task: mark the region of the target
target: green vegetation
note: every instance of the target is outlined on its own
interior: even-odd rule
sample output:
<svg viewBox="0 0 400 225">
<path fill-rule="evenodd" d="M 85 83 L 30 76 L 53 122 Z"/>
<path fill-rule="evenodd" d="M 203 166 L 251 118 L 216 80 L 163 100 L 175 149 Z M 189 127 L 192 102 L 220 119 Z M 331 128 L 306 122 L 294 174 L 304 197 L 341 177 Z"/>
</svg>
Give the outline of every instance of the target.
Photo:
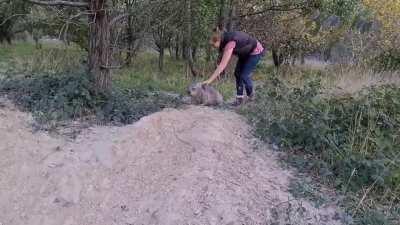
<svg viewBox="0 0 400 225">
<path fill-rule="evenodd" d="M 172 57 L 166 56 L 165 64 L 165 71 L 161 73 L 156 66 L 157 62 L 157 55 L 143 52 L 131 66 L 117 71 L 114 76 L 114 89 L 109 93 L 103 93 L 95 91 L 93 84 L 82 66 L 85 53 L 77 47 L 52 44 L 45 44 L 40 48 L 35 48 L 34 44 L 19 42 L 12 46 L 4 45 L 0 52 L 0 64 L 3 77 L 0 77 L 0 94 L 5 94 L 24 110 L 32 112 L 37 121 L 45 128 L 57 126 L 59 121 L 83 119 L 101 123 L 121 125 L 131 123 L 144 116 L 160 110 L 166 107 L 177 107 L 181 104 L 180 97 L 187 94 L 187 88 L 189 84 L 203 80 L 203 77 L 194 78 L 185 76 L 185 64 L 181 61 L 175 61 Z M 218 88 L 228 99 L 234 92 L 234 85 L 230 78 L 228 77 L 219 81 Z"/>
<path fill-rule="evenodd" d="M 287 152 L 287 160 L 303 172 L 318 175 L 322 182 L 337 189 L 346 196 L 345 204 L 351 214 L 355 217 L 357 224 L 395 224 L 399 217 L 400 189 L 400 119 L 400 88 L 390 85 L 366 88 L 354 94 L 336 95 L 327 95 L 321 87 L 321 75 L 317 74 L 306 79 L 303 86 L 292 86 L 275 76 L 271 77 L 259 91 L 257 101 L 252 107 L 245 108 L 243 112 L 254 126 L 255 132 L 260 138 L 272 142 Z M 377 221 L 373 223 L 371 212 L 382 216 L 373 218 Z M 386 219 L 387 223 L 382 222 L 381 217 Z"/>
<path fill-rule="evenodd" d="M 0 71 L 10 74 L 21 74 L 44 73 L 55 74 L 79 70 L 84 67 L 82 66 L 85 54 L 80 48 L 72 45 L 68 46 L 57 44 L 43 44 L 41 48 L 37 48 L 34 44 L 26 42 L 18 42 L 12 45 L 2 45 L 0 49 Z"/>
<path fill-rule="evenodd" d="M 168 107 L 176 107 L 180 104 L 176 97 L 165 95 L 155 92 L 147 92 L 142 90 L 124 89 L 115 89 L 109 93 L 96 93 L 92 84 L 85 74 L 81 73 L 75 74 L 55 75 L 37 75 L 29 77 L 23 76 L 10 76 L 3 79 L 0 85 L 0 93 L 3 92 L 19 106 L 23 109 L 33 112 L 35 118 L 42 124 L 54 123 L 56 121 L 61 121 L 73 119 L 90 119 L 95 115 L 95 122 L 99 122 L 118 125 L 131 123 L 146 115 L 159 111 L 163 108 Z"/>
<path fill-rule="evenodd" d="M 254 77 L 258 85 L 256 102 L 242 110 L 254 127 L 256 133 L 261 139 L 272 142 L 287 152 L 285 160 L 298 168 L 302 172 L 321 178 L 322 183 L 335 188 L 345 197 L 341 203 L 354 218 L 355 224 L 394 224 L 399 217 L 400 175 L 399 142 L 400 130 L 400 89 L 394 85 L 399 83 L 398 75 L 351 69 L 334 66 L 321 69 L 304 66 L 296 67 L 282 67 L 277 73 L 271 64 L 263 62 L 259 67 Z M 129 67 L 115 71 L 113 90 L 108 93 L 97 92 L 82 65 L 85 53 L 78 48 L 46 44 L 38 49 L 32 44 L 20 42 L 12 46 L 4 46 L 0 51 L 0 64 L 3 75 L 0 85 L 0 94 L 5 94 L 24 110 L 31 111 L 43 129 L 50 129 L 57 125 L 59 121 L 82 119 L 104 124 L 120 125 L 134 122 L 144 116 L 167 107 L 178 107 L 180 103 L 180 96 L 186 94 L 186 88 L 190 83 L 202 80 L 206 77 L 186 76 L 185 63 L 166 54 L 164 64 L 164 72 L 159 72 L 157 65 L 158 56 L 148 53 L 140 53 Z M 309 199 L 319 205 L 327 201 L 317 186 L 310 183 L 295 182 L 290 186 L 294 196 Z M 232 77 L 228 76 L 219 81 L 216 85 L 226 99 L 234 95 L 234 83 Z M 205 67 L 203 75 L 208 75 L 212 69 Z M 198 63 L 207 65 L 207 61 Z M 370 88 L 362 88 L 363 84 Z M 342 89 L 333 89 L 338 86 Z M 232 73 L 231 67 L 228 74 Z"/>
<path fill-rule="evenodd" d="M 386 51 L 374 59 L 373 64 L 374 64 L 376 69 L 379 70 L 400 70 L 400 50 L 396 49 L 394 50 Z"/>
<path fill-rule="evenodd" d="M 179 97 L 161 92 L 163 89 L 158 86 L 152 89 L 145 85 L 138 83 L 127 85 L 123 82 L 117 82 L 111 93 L 104 93 L 96 92 L 90 79 L 81 67 L 83 52 L 77 48 L 53 45 L 45 45 L 40 49 L 36 49 L 33 44 L 25 43 L 19 43 L 14 46 L 7 46 L 0 51 L 0 64 L 4 73 L 0 80 L 0 94 L 5 94 L 24 110 L 32 112 L 37 120 L 43 127 L 56 126 L 58 121 L 84 119 L 102 123 L 120 125 L 134 122 L 144 116 L 160 110 L 166 107 L 179 107 Z M 148 82 L 158 84 L 154 79 Z M 166 91 L 173 89 L 167 86 Z M 142 80 L 147 79 L 143 76 Z"/>
<path fill-rule="evenodd" d="M 151 91 L 161 91 L 177 93 L 183 95 L 187 95 L 187 87 L 192 83 L 201 81 L 207 78 L 203 77 L 192 77 L 191 75 L 187 76 L 186 74 L 184 61 L 178 61 L 170 56 L 166 56 L 164 61 L 165 65 L 163 72 L 160 72 L 157 67 L 158 59 L 156 55 L 148 53 L 144 53 L 137 57 L 137 59 L 133 62 L 132 67 L 122 69 L 115 74 L 114 81 L 114 85 L 122 88 L 145 89 Z M 233 96 L 235 88 L 232 82 L 232 77 L 227 77 L 218 82 L 217 87 L 226 99 Z M 208 77 L 211 74 L 201 74 Z M 204 71 L 209 71 L 210 69 Z"/>
<path fill-rule="evenodd" d="M 356 225 L 379 225 L 400 224 L 400 77 L 398 72 L 400 68 L 399 35 L 400 1 L 362 0 L 291 0 L 269 1 L 254 0 L 142 1 L 65 1 L 41 1 L 41 6 L 24 0 L 0 1 L 0 95 L 8 97 L 24 110 L 32 112 L 36 120 L 46 128 L 56 126 L 59 121 L 82 120 L 120 125 L 134 122 L 144 116 L 167 107 L 178 107 L 188 85 L 205 79 L 212 71 L 216 56 L 207 44 L 212 29 L 216 25 L 227 30 L 246 30 L 267 46 L 269 54 L 253 76 L 257 83 L 256 102 L 242 109 L 259 137 L 274 144 L 287 153 L 285 159 L 304 173 L 320 179 L 322 184 L 335 188 L 344 196 L 343 205 L 354 218 Z M 290 188 L 294 195 L 322 203 L 324 199 L 318 189 L 309 183 L 294 182 Z M 235 89 L 231 67 L 227 75 L 215 85 L 227 100 L 234 95 Z M 308 55 L 339 63 L 333 66 L 318 65 L 313 67 L 291 65 L 305 60 Z M 43 36 L 56 37 L 69 45 L 39 41 Z M 156 54 L 143 51 L 143 47 L 156 49 Z M 23 39 L 33 39 L 34 43 L 24 42 Z M 113 65 L 121 65 L 122 69 L 115 69 Z M 346 66 L 337 65 L 343 60 Z M 92 12 L 97 12 L 95 19 Z"/>
<path fill-rule="evenodd" d="M 83 64 L 85 57 L 85 52 L 81 50 L 76 46 L 71 46 L 44 44 L 42 48 L 37 49 L 34 44 L 23 42 L 19 42 L 14 45 L 4 45 L 0 50 L 0 70 L 8 74 L 23 74 L 31 76 L 33 74 L 50 74 L 55 75 L 69 73 L 69 74 L 84 70 Z M 114 82 L 114 87 L 118 89 L 123 89 L 146 90 L 150 92 L 169 92 L 183 95 L 187 95 L 187 88 L 191 83 L 202 81 L 206 77 L 198 77 L 186 76 L 185 66 L 185 62 L 177 60 L 169 56 L 165 56 L 165 64 L 164 71 L 160 72 L 157 67 L 158 59 L 156 55 L 149 53 L 141 53 L 129 67 L 125 67 L 116 71 L 113 78 Z M 235 88 L 231 77 L 222 78 L 216 85 L 226 99 L 233 96 Z M 255 75 L 264 79 L 264 75 L 259 74 Z M 204 72 L 206 76 L 211 75 Z M 203 71 L 210 71 L 209 69 Z"/>
</svg>

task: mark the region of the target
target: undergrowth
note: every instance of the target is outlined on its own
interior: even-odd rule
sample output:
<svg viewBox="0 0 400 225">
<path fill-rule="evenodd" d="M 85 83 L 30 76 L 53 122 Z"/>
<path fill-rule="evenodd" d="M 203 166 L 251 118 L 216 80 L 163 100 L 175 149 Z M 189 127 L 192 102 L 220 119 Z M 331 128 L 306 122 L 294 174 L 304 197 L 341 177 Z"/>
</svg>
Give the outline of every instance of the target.
<svg viewBox="0 0 400 225">
<path fill-rule="evenodd" d="M 85 73 L 76 73 L 74 74 L 22 76 L 11 75 L 4 78 L 0 83 L 0 94 L 6 95 L 24 110 L 32 112 L 35 119 L 42 124 L 50 123 L 56 121 L 83 119 L 93 120 L 100 123 L 119 125 L 132 123 L 144 116 L 160 110 L 166 107 L 176 107 L 180 104 L 176 97 L 157 92 L 150 92 L 142 90 L 132 89 L 120 89 L 114 88 L 110 93 L 99 93 L 95 91 L 91 81 Z"/>
<path fill-rule="evenodd" d="M 345 203 L 349 213 L 354 216 L 356 224 L 370 225 L 397 224 L 400 219 L 400 92 L 400 88 L 390 85 L 366 88 L 352 95 L 330 96 L 322 93 L 321 82 L 318 78 L 309 79 L 302 87 L 292 87 L 287 85 L 275 76 L 274 76 L 259 89 L 256 104 L 243 110 L 243 112 L 254 126 L 256 134 L 262 139 L 272 142 L 288 152 L 288 160 L 303 172 L 311 173 L 319 177 L 323 183 L 334 187 L 346 196 Z"/>
</svg>

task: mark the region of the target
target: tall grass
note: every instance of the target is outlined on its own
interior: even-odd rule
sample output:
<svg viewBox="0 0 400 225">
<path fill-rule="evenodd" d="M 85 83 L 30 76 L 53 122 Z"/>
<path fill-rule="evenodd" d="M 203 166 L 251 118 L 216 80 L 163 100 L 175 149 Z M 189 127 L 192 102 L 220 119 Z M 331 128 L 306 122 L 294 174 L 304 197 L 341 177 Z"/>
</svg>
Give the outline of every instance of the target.
<svg viewBox="0 0 400 225">
<path fill-rule="evenodd" d="M 276 73 L 280 77 L 282 82 L 284 82 L 290 86 L 303 87 L 306 81 L 312 79 L 320 79 L 321 87 L 324 91 L 326 93 L 337 95 L 338 94 L 353 94 L 367 87 L 379 86 L 392 84 L 400 87 L 400 71 L 384 71 L 378 72 L 370 68 L 351 67 L 340 65 L 327 65 L 323 67 L 318 67 L 306 65 L 306 66 L 285 67 L 278 71 L 266 71 L 269 73 Z"/>
<path fill-rule="evenodd" d="M 64 45 L 48 44 L 44 45 L 40 48 L 36 48 L 33 43 L 22 42 L 18 42 L 12 45 L 3 45 L 0 51 L 0 70 L 5 73 L 28 74 L 42 73 L 54 74 L 80 70 L 83 68 L 83 63 L 86 56 L 85 52 L 81 49 L 73 45 L 69 46 Z"/>
</svg>

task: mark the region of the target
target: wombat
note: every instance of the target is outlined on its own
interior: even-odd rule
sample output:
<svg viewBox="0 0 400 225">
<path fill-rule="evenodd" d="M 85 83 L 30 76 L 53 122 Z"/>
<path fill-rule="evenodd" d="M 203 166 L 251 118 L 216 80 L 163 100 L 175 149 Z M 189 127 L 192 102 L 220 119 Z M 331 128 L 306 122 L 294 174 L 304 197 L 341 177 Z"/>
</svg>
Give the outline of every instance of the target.
<svg viewBox="0 0 400 225">
<path fill-rule="evenodd" d="M 193 104 L 209 106 L 214 106 L 221 105 L 223 102 L 223 98 L 221 94 L 215 89 L 212 87 L 208 85 L 204 85 L 200 83 L 189 85 L 188 92 L 191 97 L 191 103 Z"/>
</svg>

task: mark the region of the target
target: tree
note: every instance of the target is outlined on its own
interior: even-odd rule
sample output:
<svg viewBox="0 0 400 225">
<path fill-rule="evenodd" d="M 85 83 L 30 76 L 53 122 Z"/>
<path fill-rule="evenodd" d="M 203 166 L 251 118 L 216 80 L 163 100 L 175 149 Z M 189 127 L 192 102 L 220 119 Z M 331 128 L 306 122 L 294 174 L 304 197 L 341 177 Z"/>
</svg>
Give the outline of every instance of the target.
<svg viewBox="0 0 400 225">
<path fill-rule="evenodd" d="M 156 27 L 153 32 L 153 36 L 157 49 L 156 49 L 159 53 L 159 70 L 163 72 L 164 62 L 164 57 L 165 49 L 169 47 L 171 43 L 171 41 L 173 34 L 172 32 L 167 25 L 163 24 L 161 24 Z"/>
<path fill-rule="evenodd" d="M 233 30 L 235 26 L 234 22 L 236 18 L 236 7 L 235 0 L 220 0 L 219 3 L 219 12 L 217 21 L 217 25 L 219 29 L 224 30 L 231 31 Z"/>
<path fill-rule="evenodd" d="M 151 21 L 152 9 L 149 9 L 145 3 L 147 1 L 135 0 L 124 0 L 123 4 L 125 8 L 125 11 L 129 13 L 127 17 L 125 28 L 125 33 L 122 39 L 123 43 L 127 48 L 123 50 L 127 53 L 126 54 L 125 64 L 129 66 L 132 62 L 133 58 L 141 45 L 142 40 L 146 33 L 149 29 Z"/>
<path fill-rule="evenodd" d="M 318 6 L 318 1 L 311 0 L 281 1 L 271 0 L 263 4 L 258 0 L 245 1 L 241 0 L 238 5 L 241 29 L 251 33 L 263 42 L 272 52 L 274 64 L 277 68 L 283 63 L 289 63 L 290 58 L 294 59 L 298 57 L 303 58 L 304 54 L 315 49 L 315 39 L 311 38 L 315 35 L 315 24 L 311 17 L 312 13 Z"/>
<path fill-rule="evenodd" d="M 28 14 L 29 8 L 24 0 L 5 0 L 0 2 L 0 43 L 6 41 L 11 44 L 14 35 L 24 30 L 25 29 L 18 29 L 18 26 L 22 18 Z"/>
<path fill-rule="evenodd" d="M 399 48 L 400 46 L 400 1 L 396 0 L 388 0 L 384 1 L 372 0 L 363 0 L 363 2 L 372 12 L 375 18 L 381 23 L 382 27 L 382 37 L 381 46 L 386 49 Z"/>
<path fill-rule="evenodd" d="M 351 27 L 359 8 L 359 0 L 296 0 L 292 1 L 286 0 L 272 0 L 268 1 L 252 0 L 240 0 L 238 4 L 239 14 L 242 29 L 254 34 L 272 51 L 273 58 L 275 66 L 279 67 L 283 63 L 294 63 L 297 58 L 304 59 L 304 55 L 316 52 L 322 52 L 326 60 L 329 59 L 332 46 L 341 41 L 346 35 Z"/>
<path fill-rule="evenodd" d="M 51 0 L 47 1 L 41 0 L 25 0 L 31 3 L 39 5 L 55 7 L 75 7 L 81 9 L 81 12 L 76 16 L 87 15 L 87 21 L 89 29 L 88 38 L 89 42 L 88 55 L 88 71 L 91 76 L 93 76 L 95 86 L 98 91 L 109 91 L 111 88 L 111 71 L 113 68 L 112 52 L 110 48 L 111 44 L 111 27 L 119 21 L 127 16 L 127 14 L 112 17 L 112 6 L 110 0 L 99 0 L 79 1 L 65 0 Z"/>
</svg>

